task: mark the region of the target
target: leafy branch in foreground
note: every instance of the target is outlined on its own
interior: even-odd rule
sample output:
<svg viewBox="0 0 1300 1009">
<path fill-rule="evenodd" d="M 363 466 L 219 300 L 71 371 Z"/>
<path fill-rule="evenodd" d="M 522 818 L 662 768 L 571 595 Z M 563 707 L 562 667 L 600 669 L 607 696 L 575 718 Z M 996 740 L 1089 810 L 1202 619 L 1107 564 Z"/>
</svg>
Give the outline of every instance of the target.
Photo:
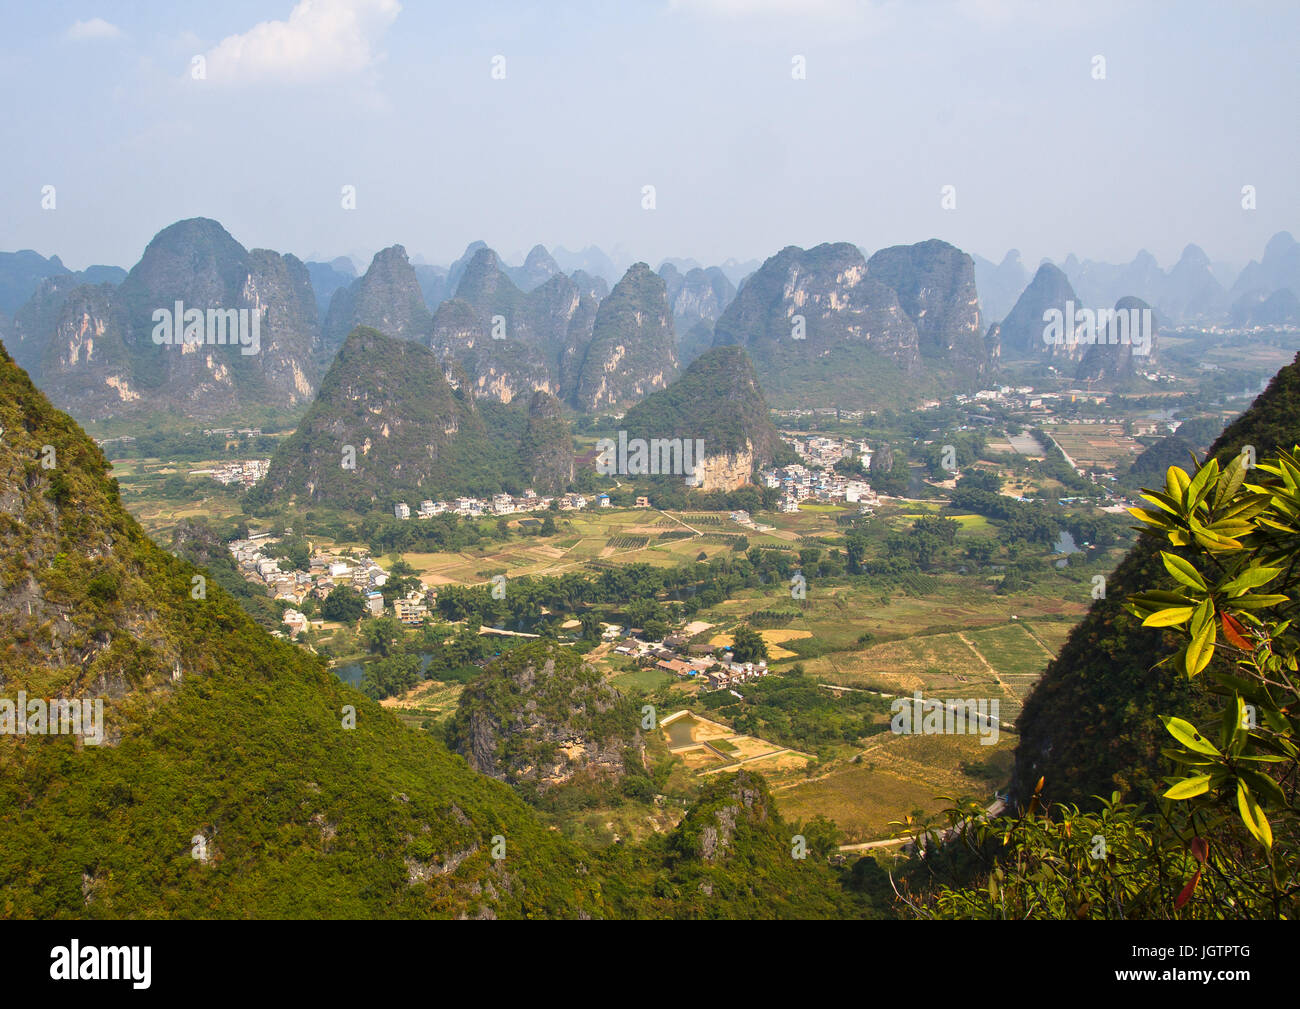
<svg viewBox="0 0 1300 1009">
<path fill-rule="evenodd" d="M 1160 718 L 1176 745 L 1162 751 L 1179 769 L 1164 780 L 1169 787 L 1146 807 L 1122 804 L 1117 792 L 1095 812 L 1042 803 L 1042 779 L 1028 808 L 1018 817 L 987 817 L 972 804 L 947 809 L 948 828 L 915 834 L 923 853 L 899 885 L 900 902 L 918 917 L 1241 918 L 1294 918 L 1300 905 L 1300 861 L 1297 857 L 1300 700 L 1295 622 L 1300 533 L 1300 456 L 1300 446 L 1250 467 L 1244 454 L 1222 467 L 1213 458 L 1191 474 L 1170 466 L 1164 490 L 1141 495 L 1151 506 L 1131 512 L 1173 549 L 1160 551 L 1164 566 L 1178 587 L 1132 594 L 1125 605 L 1147 627 L 1175 636 L 1171 653 L 1155 667 L 1200 683 L 1219 710 L 1201 723 L 1172 714 Z"/>
</svg>

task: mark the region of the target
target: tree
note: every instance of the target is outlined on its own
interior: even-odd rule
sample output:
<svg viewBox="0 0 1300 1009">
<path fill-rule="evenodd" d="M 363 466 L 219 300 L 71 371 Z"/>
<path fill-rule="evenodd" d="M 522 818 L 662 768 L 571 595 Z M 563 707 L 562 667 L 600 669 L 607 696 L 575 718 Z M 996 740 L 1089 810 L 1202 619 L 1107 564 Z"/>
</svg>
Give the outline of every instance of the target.
<svg viewBox="0 0 1300 1009">
<path fill-rule="evenodd" d="M 768 658 L 768 651 L 766 643 L 759 633 L 747 625 L 740 625 L 735 630 L 733 636 L 733 643 L 731 648 L 734 660 L 738 662 L 755 662 Z"/>
<path fill-rule="evenodd" d="M 387 658 L 395 652 L 395 645 L 399 645 L 402 640 L 402 625 L 393 617 L 382 617 L 368 622 L 362 627 L 362 637 L 368 652 Z"/>
<path fill-rule="evenodd" d="M 348 586 L 337 585 L 322 602 L 321 613 L 325 619 L 348 623 L 358 620 L 365 610 L 365 604 L 360 594 Z"/>
<path fill-rule="evenodd" d="M 581 635 L 584 640 L 599 641 L 601 637 L 601 622 L 597 614 L 592 611 L 586 611 L 580 615 L 579 620 L 581 627 Z"/>
<path fill-rule="evenodd" d="M 867 549 L 867 539 L 863 534 L 855 532 L 846 537 L 845 546 L 848 563 L 847 567 L 850 574 L 860 574 L 862 570 L 862 562 L 866 555 Z"/>
</svg>

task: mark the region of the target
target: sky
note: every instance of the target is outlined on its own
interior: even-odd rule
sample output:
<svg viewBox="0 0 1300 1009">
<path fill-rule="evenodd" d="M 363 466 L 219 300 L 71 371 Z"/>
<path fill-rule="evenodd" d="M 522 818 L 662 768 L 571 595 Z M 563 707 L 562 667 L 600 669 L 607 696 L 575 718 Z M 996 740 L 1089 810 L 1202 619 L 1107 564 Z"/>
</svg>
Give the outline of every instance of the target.
<svg viewBox="0 0 1300 1009">
<path fill-rule="evenodd" d="M 374 251 L 398 242 L 424 261 L 447 264 L 478 238 L 516 264 L 531 246 L 602 247 L 621 264 L 678 257 L 709 263 L 766 258 L 785 246 L 845 240 L 871 250 L 938 237 L 995 261 L 1016 247 L 1028 266 L 1067 255 L 1124 263 L 1145 247 L 1167 268 L 1192 241 L 1215 260 L 1244 266 L 1277 230 L 1300 235 L 1300 196 L 1297 192 L 1300 4 L 1043 0 L 621 0 L 617 3 L 422 2 L 418 0 L 313 0 L 133 3 L 0 0 L 0 82 L 7 106 L 0 120 L 0 249 L 58 254 L 74 270 L 99 262 L 130 267 L 159 229 L 188 216 L 215 217 L 243 244 L 317 259 L 350 254 L 363 270 Z M 1255 209 L 1243 208 L 1244 186 L 1253 186 Z"/>
</svg>

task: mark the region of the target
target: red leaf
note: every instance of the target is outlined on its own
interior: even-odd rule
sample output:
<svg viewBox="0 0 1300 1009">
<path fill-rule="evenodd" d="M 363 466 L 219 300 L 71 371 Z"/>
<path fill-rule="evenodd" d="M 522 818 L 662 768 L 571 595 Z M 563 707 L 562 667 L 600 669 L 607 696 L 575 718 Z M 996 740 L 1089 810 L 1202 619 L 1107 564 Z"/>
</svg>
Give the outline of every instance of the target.
<svg viewBox="0 0 1300 1009">
<path fill-rule="evenodd" d="M 1236 618 L 1225 612 L 1221 614 L 1221 621 L 1225 637 L 1233 646 L 1246 651 L 1253 651 L 1253 646 L 1246 636 L 1247 630 Z"/>
<path fill-rule="evenodd" d="M 1194 837 L 1190 843 L 1190 849 L 1193 856 L 1199 864 L 1204 864 L 1208 855 L 1208 843 L 1203 839 L 1199 837 Z"/>
<path fill-rule="evenodd" d="M 1180 893 L 1176 899 L 1175 904 L 1175 908 L 1181 908 L 1189 899 L 1199 882 L 1201 875 L 1201 871 L 1197 870 L 1193 877 Z"/>
</svg>

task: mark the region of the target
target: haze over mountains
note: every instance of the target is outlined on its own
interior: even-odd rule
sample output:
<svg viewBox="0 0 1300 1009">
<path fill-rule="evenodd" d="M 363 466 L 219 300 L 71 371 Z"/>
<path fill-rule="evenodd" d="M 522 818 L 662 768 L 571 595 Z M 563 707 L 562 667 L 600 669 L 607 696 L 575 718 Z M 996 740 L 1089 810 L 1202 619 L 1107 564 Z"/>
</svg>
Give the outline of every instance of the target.
<svg viewBox="0 0 1300 1009">
<path fill-rule="evenodd" d="M 997 265 L 936 239 L 878 250 L 868 258 L 851 243 L 785 248 L 761 263 L 702 266 L 689 259 L 665 260 L 656 271 L 637 263 L 618 275 L 611 258 L 592 246 L 578 254 L 534 246 L 516 268 L 479 240 L 447 267 L 413 262 L 401 244 L 381 250 L 359 276 L 349 258 L 304 263 L 292 255 L 246 249 L 213 220 L 180 221 L 158 233 L 131 271 L 99 266 L 78 273 L 33 252 L 0 254 L 0 335 L 16 359 L 58 403 L 86 421 L 172 411 L 200 420 L 304 410 L 348 335 L 360 325 L 421 344 L 438 354 L 446 370 L 461 369 L 473 394 L 507 403 L 541 390 L 578 412 L 622 410 L 667 384 L 710 346 L 736 344 L 746 348 L 769 400 L 787 403 L 820 382 L 838 403 L 861 406 L 875 396 L 917 399 L 936 387 L 972 386 L 1012 360 L 1068 360 L 1071 372 L 1088 381 L 1125 380 L 1135 372 L 1132 353 L 1083 365 L 1083 346 L 1044 347 L 1042 312 L 1071 303 L 1096 309 L 1137 298 L 1162 324 L 1294 325 L 1300 315 L 1300 244 L 1283 231 L 1233 280 L 1193 244 L 1167 272 L 1145 251 L 1122 267 L 1067 256 L 1060 267 L 1045 262 L 1030 278 L 1014 250 Z M 256 314 L 259 349 L 211 341 L 160 347 L 154 340 L 157 310 Z"/>
</svg>

